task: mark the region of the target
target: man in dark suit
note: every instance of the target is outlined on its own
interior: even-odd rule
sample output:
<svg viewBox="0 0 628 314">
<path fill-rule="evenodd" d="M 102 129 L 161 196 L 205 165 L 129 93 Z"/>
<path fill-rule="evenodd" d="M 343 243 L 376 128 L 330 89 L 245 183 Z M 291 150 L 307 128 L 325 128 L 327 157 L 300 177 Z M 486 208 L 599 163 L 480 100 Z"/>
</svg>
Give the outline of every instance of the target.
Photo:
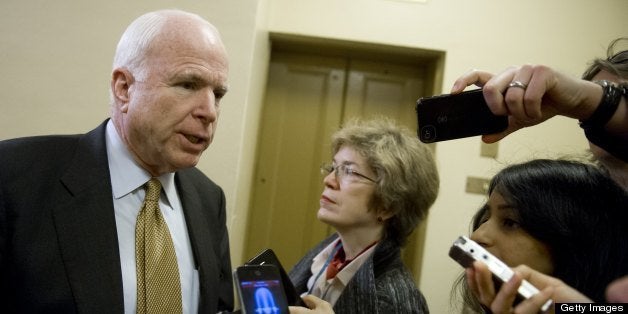
<svg viewBox="0 0 628 314">
<path fill-rule="evenodd" d="M 165 10 L 143 14 L 128 27 L 118 44 L 113 66 L 111 86 L 111 117 L 89 133 L 80 135 L 30 137 L 0 142 L 0 308 L 2 312 L 89 313 L 135 313 L 139 289 L 136 271 L 135 226 L 145 195 L 144 184 L 152 178 L 160 181 L 159 209 L 171 236 L 178 267 L 181 300 L 179 308 L 185 313 L 213 313 L 233 308 L 233 300 L 229 246 L 226 225 L 225 198 L 222 189 L 195 168 L 202 153 L 211 143 L 219 114 L 219 103 L 227 88 L 228 63 L 225 49 L 218 32 L 212 25 L 197 15 L 175 10 Z"/>
</svg>

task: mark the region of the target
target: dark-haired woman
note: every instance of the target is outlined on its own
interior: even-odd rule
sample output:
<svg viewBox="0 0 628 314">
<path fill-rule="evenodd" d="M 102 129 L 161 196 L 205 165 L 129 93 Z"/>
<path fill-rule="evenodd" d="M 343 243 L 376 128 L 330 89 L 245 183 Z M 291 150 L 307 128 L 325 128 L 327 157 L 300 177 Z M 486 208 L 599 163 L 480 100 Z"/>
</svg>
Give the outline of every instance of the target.
<svg viewBox="0 0 628 314">
<path fill-rule="evenodd" d="M 558 278 L 594 301 L 604 301 L 604 292 L 607 285 L 615 279 L 628 274 L 628 228 L 624 227 L 628 219 L 628 196 L 625 190 L 595 166 L 574 161 L 558 160 L 534 160 L 505 168 L 490 181 L 488 202 L 475 214 L 471 238 L 512 267 L 524 264 L 538 272 Z M 491 294 L 471 273 L 466 277 L 474 294 L 466 294 L 468 303 L 479 313 L 488 308 L 493 312 L 510 312 L 514 302 L 500 302 L 499 307 L 494 302 L 497 287 Z M 482 309 L 480 303 L 486 305 Z"/>
</svg>

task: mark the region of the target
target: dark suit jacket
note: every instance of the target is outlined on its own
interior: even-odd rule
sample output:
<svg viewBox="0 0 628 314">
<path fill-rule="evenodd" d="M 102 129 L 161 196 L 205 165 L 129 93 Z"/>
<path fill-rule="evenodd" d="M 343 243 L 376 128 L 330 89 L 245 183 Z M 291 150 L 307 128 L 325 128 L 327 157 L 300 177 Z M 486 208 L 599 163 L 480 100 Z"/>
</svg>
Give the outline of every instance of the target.
<svg viewBox="0 0 628 314">
<path fill-rule="evenodd" d="M 400 248 L 391 241 L 385 239 L 379 243 L 370 257 L 357 271 L 347 285 L 338 299 L 333 308 L 336 314 L 353 313 L 360 314 L 364 313 L 377 314 L 429 313 L 426 301 L 416 286 L 411 275 L 403 264 L 400 255 Z M 325 247 L 338 238 L 336 233 L 321 242 L 300 260 L 289 273 L 290 278 L 299 294 L 307 292 L 307 281 L 312 276 L 311 267 L 313 258 L 321 252 Z"/>
<path fill-rule="evenodd" d="M 93 313 L 123 313 L 123 294 L 118 241 L 134 241 L 134 239 L 117 239 L 112 196 L 112 190 L 105 145 L 105 122 L 85 135 L 43 136 L 0 141 L 0 312 Z M 215 313 L 220 310 L 231 310 L 233 306 L 232 281 L 226 220 L 225 199 L 223 190 L 194 167 L 176 172 L 175 181 L 182 204 L 195 260 L 200 276 L 200 313 Z"/>
</svg>

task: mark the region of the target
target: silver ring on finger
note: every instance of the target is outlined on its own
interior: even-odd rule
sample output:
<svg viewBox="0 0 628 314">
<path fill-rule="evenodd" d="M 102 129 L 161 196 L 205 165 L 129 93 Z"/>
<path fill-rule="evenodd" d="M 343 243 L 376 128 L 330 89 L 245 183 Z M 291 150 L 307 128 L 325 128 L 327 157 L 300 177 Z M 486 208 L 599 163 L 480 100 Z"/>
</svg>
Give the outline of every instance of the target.
<svg viewBox="0 0 628 314">
<path fill-rule="evenodd" d="M 528 85 L 520 81 L 513 81 L 507 86 L 510 88 L 514 87 L 523 89 L 525 91 L 527 89 Z"/>
</svg>

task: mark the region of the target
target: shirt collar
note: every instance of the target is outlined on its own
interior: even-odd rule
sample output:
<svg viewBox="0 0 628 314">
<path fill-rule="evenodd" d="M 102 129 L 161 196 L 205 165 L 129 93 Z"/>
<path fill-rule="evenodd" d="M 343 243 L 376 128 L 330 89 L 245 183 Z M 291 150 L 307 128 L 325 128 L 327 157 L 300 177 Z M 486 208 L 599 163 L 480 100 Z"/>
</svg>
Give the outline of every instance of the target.
<svg viewBox="0 0 628 314">
<path fill-rule="evenodd" d="M 150 174 L 136 163 L 126 146 L 122 141 L 112 121 L 110 119 L 107 124 L 106 135 L 106 141 L 108 160 L 112 185 L 113 197 L 116 199 L 122 198 L 130 193 L 142 188 L 145 183 L 151 178 Z M 176 191 L 174 180 L 174 173 L 167 173 L 158 177 L 166 194 L 167 200 L 174 200 L 173 196 Z"/>
<path fill-rule="evenodd" d="M 354 276 L 362 265 L 366 262 L 373 252 L 378 244 L 374 244 L 355 258 L 341 270 L 335 277 L 342 282 L 345 287 Z"/>
<path fill-rule="evenodd" d="M 325 264 L 326 260 L 330 258 L 330 256 L 333 252 L 336 245 L 340 242 L 340 238 L 339 237 L 333 241 L 329 244 L 322 250 L 313 258 L 313 263 L 319 264 L 319 267 L 321 267 Z"/>
</svg>

